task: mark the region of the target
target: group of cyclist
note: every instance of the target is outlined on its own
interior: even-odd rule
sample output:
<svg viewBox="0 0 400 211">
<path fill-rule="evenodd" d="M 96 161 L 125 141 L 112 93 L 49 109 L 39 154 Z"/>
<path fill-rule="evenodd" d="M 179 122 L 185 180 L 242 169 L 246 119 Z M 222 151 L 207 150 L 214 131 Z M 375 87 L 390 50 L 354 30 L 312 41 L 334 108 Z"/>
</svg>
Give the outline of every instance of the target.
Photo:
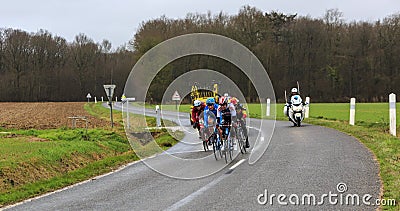
<svg viewBox="0 0 400 211">
<path fill-rule="evenodd" d="M 226 129 L 233 134 L 230 135 L 235 137 L 234 130 L 230 131 L 231 127 L 236 127 L 239 125 L 242 127 L 243 132 L 246 139 L 245 147 L 248 148 L 250 147 L 246 125 L 246 109 L 240 104 L 238 99 L 234 97 L 230 97 L 226 94 L 219 98 L 218 104 L 216 103 L 214 98 L 208 98 L 205 103 L 198 100 L 194 100 L 193 107 L 191 114 L 191 120 L 193 124 L 193 128 L 197 129 L 200 135 L 200 120 L 202 120 L 204 127 L 207 128 L 211 124 L 215 123 L 219 133 L 220 137 L 222 137 L 223 133 Z M 238 121 L 240 124 L 237 124 Z"/>
</svg>

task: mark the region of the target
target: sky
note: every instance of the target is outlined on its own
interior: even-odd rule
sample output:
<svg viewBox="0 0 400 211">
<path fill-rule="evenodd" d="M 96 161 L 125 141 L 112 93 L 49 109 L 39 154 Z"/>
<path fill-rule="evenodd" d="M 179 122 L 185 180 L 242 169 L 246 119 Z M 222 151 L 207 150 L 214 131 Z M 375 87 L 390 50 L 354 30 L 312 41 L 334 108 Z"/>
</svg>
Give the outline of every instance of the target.
<svg viewBox="0 0 400 211">
<path fill-rule="evenodd" d="M 400 0 L 275 0 L 158 0 L 41 0 L 15 0 L 9 1 L 3 0 L 0 9 L 0 28 L 9 28 L 20 29 L 30 32 L 36 32 L 40 29 L 44 29 L 55 35 L 60 36 L 71 42 L 78 33 L 83 33 L 96 42 L 100 42 L 105 39 L 110 41 L 114 49 L 130 41 L 141 23 L 164 15 L 169 18 L 184 18 L 187 13 L 205 13 L 209 11 L 213 14 L 223 12 L 230 15 L 237 14 L 240 8 L 245 5 L 254 6 L 264 12 L 276 11 L 288 14 L 297 14 L 301 16 L 309 16 L 313 18 L 321 18 L 328 9 L 337 9 L 342 12 L 346 21 L 375 21 L 400 12 Z"/>
</svg>

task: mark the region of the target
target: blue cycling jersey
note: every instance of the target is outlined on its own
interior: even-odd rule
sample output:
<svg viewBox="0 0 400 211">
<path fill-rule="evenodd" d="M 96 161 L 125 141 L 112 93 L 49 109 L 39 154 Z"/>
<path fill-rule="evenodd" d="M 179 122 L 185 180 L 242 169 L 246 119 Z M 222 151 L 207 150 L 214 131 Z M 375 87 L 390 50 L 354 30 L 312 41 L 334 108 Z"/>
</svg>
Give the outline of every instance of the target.
<svg viewBox="0 0 400 211">
<path fill-rule="evenodd" d="M 204 110 L 204 125 L 207 129 L 208 125 L 208 116 L 212 113 L 210 113 L 211 111 L 214 115 L 214 119 L 215 117 L 216 119 L 217 115 L 218 104 L 215 104 L 214 102 L 214 106 L 213 110 L 210 110 L 209 107 L 210 106 L 206 106 Z"/>
</svg>

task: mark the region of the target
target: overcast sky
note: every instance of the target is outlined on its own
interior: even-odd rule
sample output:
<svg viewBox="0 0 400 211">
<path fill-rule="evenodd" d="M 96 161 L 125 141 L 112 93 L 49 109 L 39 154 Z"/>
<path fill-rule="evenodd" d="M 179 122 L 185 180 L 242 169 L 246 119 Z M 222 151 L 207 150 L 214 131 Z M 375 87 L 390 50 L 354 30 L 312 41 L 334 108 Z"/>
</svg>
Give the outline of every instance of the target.
<svg viewBox="0 0 400 211">
<path fill-rule="evenodd" d="M 210 10 L 213 14 L 223 11 L 228 14 L 237 14 L 241 6 L 246 5 L 254 6 L 264 12 L 275 11 L 291 14 L 297 13 L 302 16 L 308 15 L 315 18 L 321 18 L 327 9 L 336 8 L 343 12 L 345 21 L 357 20 L 374 21 L 400 12 L 400 0 L 251 0 L 245 1 L 239 0 L 116 0 L 5 0 L 1 2 L 0 13 L 0 28 L 16 28 L 31 32 L 35 32 L 41 29 L 45 29 L 52 33 L 72 41 L 77 34 L 84 33 L 96 42 L 100 42 L 104 39 L 110 40 L 114 48 L 126 43 L 132 38 L 141 22 L 165 15 L 171 18 L 182 18 L 188 13 L 205 13 Z"/>
</svg>

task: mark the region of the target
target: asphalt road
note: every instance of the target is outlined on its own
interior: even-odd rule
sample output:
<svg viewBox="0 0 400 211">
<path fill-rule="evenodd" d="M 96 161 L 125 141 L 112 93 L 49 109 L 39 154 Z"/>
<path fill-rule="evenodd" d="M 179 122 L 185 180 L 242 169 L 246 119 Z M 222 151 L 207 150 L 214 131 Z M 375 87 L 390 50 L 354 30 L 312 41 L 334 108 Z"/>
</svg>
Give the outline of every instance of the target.
<svg viewBox="0 0 400 211">
<path fill-rule="evenodd" d="M 269 147 L 259 160 L 250 166 L 247 162 L 251 154 L 239 155 L 228 166 L 224 167 L 225 160 L 215 161 L 209 154 L 200 151 L 201 147 L 193 132 L 188 125 L 188 115 L 171 112 L 164 112 L 164 118 L 179 118 L 187 130 L 185 139 L 165 153 L 149 159 L 153 164 L 173 170 L 169 172 L 186 172 L 190 166 L 180 166 L 160 158 L 166 154 L 178 154 L 182 157 L 189 158 L 203 157 L 204 168 L 223 169 L 216 173 L 197 179 L 177 179 L 166 176 L 155 171 L 142 162 L 135 163 L 117 172 L 44 197 L 38 198 L 10 208 L 10 210 L 190 210 L 297 210 L 375 210 L 377 206 L 365 205 L 363 201 L 373 204 L 379 196 L 380 190 L 379 168 L 371 153 L 353 137 L 328 128 L 304 124 L 301 128 L 292 127 L 290 123 L 277 121 Z M 253 129 L 249 134 L 252 147 L 256 138 L 257 132 Z M 193 175 L 205 173 L 198 169 L 192 168 Z M 351 204 L 358 195 L 360 206 Z M 252 123 L 257 125 L 257 120 L 251 119 Z M 145 115 L 151 115 L 152 111 L 148 110 Z"/>
</svg>

